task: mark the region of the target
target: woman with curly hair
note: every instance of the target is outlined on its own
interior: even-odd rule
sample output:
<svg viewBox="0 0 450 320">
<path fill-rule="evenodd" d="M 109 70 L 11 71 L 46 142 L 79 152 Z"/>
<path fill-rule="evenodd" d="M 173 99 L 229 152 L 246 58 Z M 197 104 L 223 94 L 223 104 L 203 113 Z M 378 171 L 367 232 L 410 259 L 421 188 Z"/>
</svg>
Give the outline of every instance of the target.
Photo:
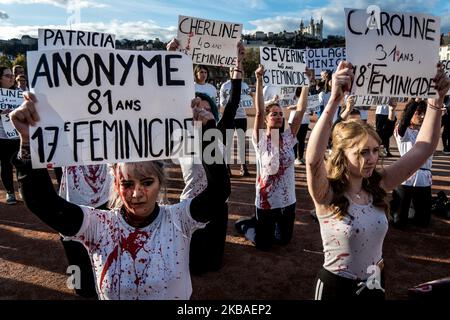
<svg viewBox="0 0 450 320">
<path fill-rule="evenodd" d="M 315 288 L 315 300 L 342 299 L 384 299 L 382 247 L 388 227 L 388 207 L 386 194 L 405 180 L 418 169 L 435 150 L 439 139 L 441 112 L 444 96 L 450 87 L 450 82 L 440 66 L 434 79 L 438 98 L 428 100 L 428 110 L 414 147 L 397 161 L 381 170 L 377 169 L 381 140 L 373 128 L 359 121 L 352 120 L 341 122 L 335 126 L 332 134 L 333 146 L 330 156 L 324 161 L 329 136 L 331 132 L 333 115 L 345 92 L 349 92 L 353 78 L 352 65 L 344 60 L 339 66 L 333 78 L 332 91 L 328 104 L 313 130 L 308 145 L 306 155 L 306 165 L 308 188 L 313 199 L 320 227 L 324 250 L 324 264 L 318 275 Z"/>
<path fill-rule="evenodd" d="M 395 227 L 400 228 L 406 227 L 411 203 L 412 202 L 415 213 L 413 221 L 416 226 L 423 227 L 428 227 L 431 216 L 431 206 L 432 194 L 431 190 L 432 180 L 432 173 L 431 171 L 433 154 L 422 163 L 421 167 L 398 186 L 392 193 L 394 206 L 391 209 Z M 401 158 L 415 145 L 415 144 L 427 110 L 427 102 L 424 100 L 419 100 L 411 99 L 407 104 L 401 120 L 395 129 L 394 133 Z"/>
</svg>

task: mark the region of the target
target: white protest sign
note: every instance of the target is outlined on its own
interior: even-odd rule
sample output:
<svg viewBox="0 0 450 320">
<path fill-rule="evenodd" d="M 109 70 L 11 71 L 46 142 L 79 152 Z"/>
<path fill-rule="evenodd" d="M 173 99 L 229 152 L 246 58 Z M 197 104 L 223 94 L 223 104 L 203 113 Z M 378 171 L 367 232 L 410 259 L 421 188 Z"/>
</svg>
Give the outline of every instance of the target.
<svg viewBox="0 0 450 320">
<path fill-rule="evenodd" d="M 356 97 L 355 104 L 355 108 L 367 110 L 370 109 L 370 106 L 384 105 L 388 104 L 391 97 L 369 96 L 354 96 Z M 401 103 L 406 102 L 407 98 L 402 98 L 396 97 L 397 102 Z"/>
<path fill-rule="evenodd" d="M 307 97 L 307 110 L 305 114 L 309 114 L 309 112 L 315 112 L 319 110 L 320 108 L 319 100 L 319 96 L 317 95 L 311 95 Z M 290 124 L 292 123 L 294 119 L 296 114 L 296 110 L 292 110 L 289 115 L 288 122 Z M 302 116 L 305 117 L 305 116 L 306 115 Z"/>
<path fill-rule="evenodd" d="M 1 115 L 0 117 L 2 122 L 3 128 L 9 140 L 10 139 L 15 139 L 19 138 L 19 135 L 17 131 L 12 124 L 11 120 L 10 122 L 9 114 L 5 114 L 7 115 Z"/>
<path fill-rule="evenodd" d="M 264 81 L 264 85 L 283 86 L 309 86 L 309 81 L 305 72 L 306 65 L 303 54 L 303 50 L 287 49 L 272 47 L 260 47 L 260 63 L 264 65 L 265 71 L 263 79 Z"/>
<path fill-rule="evenodd" d="M 307 68 L 314 69 L 316 77 L 320 77 L 321 70 L 329 70 L 334 73 L 341 60 L 346 60 L 346 48 L 342 47 L 332 48 L 308 49 L 305 50 L 305 59 L 307 63 Z"/>
<path fill-rule="evenodd" d="M 445 73 L 450 77 L 450 60 L 442 60 L 439 62 L 443 65 Z"/>
<path fill-rule="evenodd" d="M 179 52 L 155 51 L 150 52 L 93 50 L 44 50 L 46 51 L 28 52 L 27 57 L 30 83 L 38 101 L 36 107 L 41 119 L 36 126 L 30 128 L 30 141 L 33 168 L 52 166 L 82 165 L 149 160 L 169 158 L 175 155 L 174 144 L 179 143 L 173 133 L 179 129 L 190 129 L 192 125 L 191 100 L 194 96 L 194 85 L 192 79 L 192 60 L 186 55 Z"/>
<path fill-rule="evenodd" d="M 281 108 L 282 107 L 288 107 L 294 105 L 296 105 L 297 101 L 296 94 L 295 96 L 296 87 L 282 87 L 279 89 L 278 102 Z"/>
<path fill-rule="evenodd" d="M 390 96 L 403 97 L 432 97 L 436 95 L 432 79 L 436 72 L 436 64 L 439 60 L 432 57 L 438 57 L 440 36 L 440 18 L 423 14 L 385 12 L 381 10 L 379 12 L 354 9 L 345 9 L 346 23 L 345 35 L 347 60 L 355 66 L 355 77 L 351 94 L 362 95 Z"/>
<path fill-rule="evenodd" d="M 228 67 L 235 66 L 237 58 L 237 44 L 241 38 L 243 24 L 219 21 L 185 16 L 179 16 L 177 38 L 180 43 L 181 50 L 190 55 L 195 64 L 210 65 Z"/>
<path fill-rule="evenodd" d="M 316 95 L 309 95 L 307 98 L 307 110 L 315 112 L 320 110 L 320 105 L 319 96 L 318 94 Z"/>
<path fill-rule="evenodd" d="M 242 81 L 241 88 L 240 107 L 245 108 L 252 108 L 253 106 L 253 99 L 251 95 L 249 94 L 251 93 L 250 89 L 246 83 Z M 223 107 L 227 104 L 231 96 L 230 94 L 231 88 L 231 81 L 230 83 L 229 81 L 222 85 L 222 86 L 220 90 L 220 106 Z"/>
<path fill-rule="evenodd" d="M 115 50 L 115 35 L 97 32 L 91 32 L 76 30 L 45 29 L 38 29 L 38 51 L 47 50 L 69 48 L 76 48 L 80 49 L 89 48 L 98 50 L 100 49 Z"/>
<path fill-rule="evenodd" d="M 0 113 L 7 111 L 5 110 L 10 110 L 10 111 L 17 108 L 22 104 L 23 100 L 23 91 L 19 90 L 13 90 L 0 88 Z"/>
<path fill-rule="evenodd" d="M 240 106 L 244 108 L 253 108 L 253 100 L 252 96 L 251 96 L 247 94 L 242 94 L 241 97 Z"/>
</svg>

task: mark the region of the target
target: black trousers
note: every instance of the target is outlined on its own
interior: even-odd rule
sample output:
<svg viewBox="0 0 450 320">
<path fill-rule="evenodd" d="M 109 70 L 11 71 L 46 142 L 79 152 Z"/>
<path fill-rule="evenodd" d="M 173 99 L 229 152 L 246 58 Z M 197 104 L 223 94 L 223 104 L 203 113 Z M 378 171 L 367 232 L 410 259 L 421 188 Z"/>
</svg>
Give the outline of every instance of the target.
<svg viewBox="0 0 450 320">
<path fill-rule="evenodd" d="M 256 213 L 255 244 L 258 249 L 265 250 L 269 250 L 273 244 L 285 245 L 289 243 L 292 237 L 294 224 L 296 203 L 283 208 L 273 209 L 256 209 Z"/>
<path fill-rule="evenodd" d="M 394 224 L 397 227 L 403 227 L 407 226 L 409 210 L 412 202 L 415 212 L 414 218 L 413 220 L 414 224 L 420 227 L 428 227 L 431 217 L 431 186 L 425 187 L 418 187 L 399 185 L 393 192 L 392 196 L 391 211 L 393 212 Z"/>
<path fill-rule="evenodd" d="M 306 138 L 308 130 L 309 124 L 301 124 L 296 136 L 298 141 L 297 145 L 295 146 L 294 147 L 294 151 L 296 159 L 301 159 L 304 157 L 305 143 Z"/>
<path fill-rule="evenodd" d="M 11 163 L 11 159 L 15 153 L 19 150 L 20 144 L 20 139 L 0 139 L 0 161 L 1 179 L 5 188 L 8 194 L 14 192 L 13 175 L 13 167 Z"/>
<path fill-rule="evenodd" d="M 385 300 L 385 293 L 381 289 L 371 288 L 373 289 L 365 288 L 357 295 L 357 291 L 361 287 L 357 287 L 360 281 L 354 280 L 336 275 L 329 271 L 323 268 L 321 268 L 316 278 L 314 289 L 314 300 L 364 300 L 381 301 Z M 381 279 L 380 283 L 382 288 L 384 288 L 384 274 L 382 270 L 381 275 Z"/>
<path fill-rule="evenodd" d="M 244 159 L 240 159 L 244 167 L 247 162 L 246 155 L 247 157 L 246 138 L 244 133 L 244 139 L 239 139 L 239 135 L 237 141 L 238 146 L 238 150 L 244 155 Z M 241 130 L 245 133 L 247 129 L 247 119 L 245 118 L 240 118 L 238 119 L 234 119 L 233 126 L 234 130 Z"/>
<path fill-rule="evenodd" d="M 76 293 L 80 296 L 86 298 L 98 298 L 97 293 L 95 287 L 95 281 L 93 273 L 93 269 L 89 255 L 85 247 L 80 243 L 76 241 L 63 241 L 61 237 L 61 242 L 64 248 L 69 265 L 77 265 L 80 269 L 80 288 L 75 288 Z"/>
<path fill-rule="evenodd" d="M 444 149 L 447 151 L 450 147 L 450 114 L 445 114 L 442 118 L 442 125 L 443 127 L 442 136 L 441 136 Z M 450 111 L 448 108 L 447 110 L 449 110 L 448 112 L 450 112 Z"/>
<path fill-rule="evenodd" d="M 395 126 L 395 122 L 397 121 L 389 121 L 388 116 L 389 115 L 383 115 L 377 114 L 376 117 L 376 131 L 381 139 L 382 143 L 385 148 L 387 152 L 389 152 L 390 144 L 390 139 L 393 134 L 393 133 Z"/>
<path fill-rule="evenodd" d="M 228 206 L 226 203 L 222 206 L 217 208 L 218 211 L 212 220 L 207 224 L 205 228 L 197 230 L 192 235 L 190 247 L 190 272 L 197 275 L 210 271 L 217 271 L 222 267 L 224 250 L 228 223 Z"/>
</svg>

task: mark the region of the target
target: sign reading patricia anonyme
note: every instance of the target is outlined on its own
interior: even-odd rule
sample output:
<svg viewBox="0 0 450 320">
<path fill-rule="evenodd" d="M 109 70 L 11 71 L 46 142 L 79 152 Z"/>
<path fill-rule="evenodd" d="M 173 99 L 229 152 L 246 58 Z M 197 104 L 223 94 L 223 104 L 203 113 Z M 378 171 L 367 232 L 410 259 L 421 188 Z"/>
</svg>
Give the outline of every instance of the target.
<svg viewBox="0 0 450 320">
<path fill-rule="evenodd" d="M 288 49 L 272 47 L 260 47 L 260 63 L 264 65 L 265 71 L 263 79 L 264 79 L 264 85 L 285 86 L 308 86 L 309 82 L 305 72 L 306 64 L 304 58 L 303 50 Z"/>
<path fill-rule="evenodd" d="M 66 165 L 79 165 L 150 160 L 174 157 L 173 145 L 179 143 L 173 133 L 179 129 L 192 129 L 192 115 L 190 103 L 194 95 L 194 89 L 192 79 L 192 60 L 183 53 L 160 51 L 142 52 L 132 51 L 82 50 L 46 50 L 27 53 L 28 67 L 30 83 L 38 101 L 37 108 L 41 119 L 36 126 L 30 128 L 30 139 L 33 167 L 37 168 Z"/>
<path fill-rule="evenodd" d="M 98 50 L 100 49 L 115 50 L 115 35 L 97 32 L 91 32 L 76 30 L 45 29 L 38 29 L 38 50 L 45 50 L 69 48 L 74 48 L 85 49 L 89 48 Z"/>
<path fill-rule="evenodd" d="M 241 40 L 242 29 L 243 25 L 238 23 L 218 21 L 185 16 L 179 16 L 177 38 L 180 43 L 181 50 L 191 56 L 194 63 L 198 64 L 230 67 L 236 65 L 237 53 L 237 43 Z"/>
<path fill-rule="evenodd" d="M 373 10 L 368 13 L 364 10 L 350 9 L 345 9 L 346 23 L 345 37 L 347 58 L 355 67 L 355 77 L 351 94 L 396 97 L 432 97 L 436 95 L 433 79 L 436 72 L 436 66 L 438 59 L 440 32 L 440 18 L 423 14 L 384 12 L 380 10 Z"/>
</svg>

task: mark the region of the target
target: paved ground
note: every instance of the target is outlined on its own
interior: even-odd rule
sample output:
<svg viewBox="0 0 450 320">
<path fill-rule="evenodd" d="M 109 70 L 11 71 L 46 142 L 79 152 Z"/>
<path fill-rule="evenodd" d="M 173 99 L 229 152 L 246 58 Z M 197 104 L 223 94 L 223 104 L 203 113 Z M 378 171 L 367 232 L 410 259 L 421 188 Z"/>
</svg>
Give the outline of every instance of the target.
<svg viewBox="0 0 450 320">
<path fill-rule="evenodd" d="M 309 216 L 313 206 L 306 189 L 305 170 L 303 166 L 296 168 L 297 215 L 294 231 L 294 236 L 290 244 L 284 247 L 276 247 L 270 252 L 260 252 L 234 230 L 233 225 L 234 221 L 243 216 L 253 215 L 255 169 L 255 165 L 250 165 L 251 177 L 242 178 L 237 176 L 239 167 L 235 164 L 232 168 L 233 173 L 229 215 L 229 225 L 225 252 L 224 265 L 221 271 L 193 278 L 193 299 L 311 299 L 315 275 L 323 261 L 323 255 L 318 224 Z M 57 234 L 47 227 L 25 208 L 22 202 L 14 206 L 5 205 L 5 191 L 0 186 L 0 299 L 79 299 L 66 285 L 67 276 L 65 272 L 67 262 Z M 408 288 L 423 282 L 450 276 L 450 222 L 433 216 L 431 226 L 426 229 L 411 227 L 405 231 L 400 231 L 390 228 L 384 243 L 384 256 L 386 263 L 386 289 L 388 299 L 406 299 Z M 437 151 L 433 162 L 433 194 L 443 189 L 450 197 L 450 158 Z M 169 199 L 175 202 L 182 189 L 183 184 L 179 168 L 171 167 L 169 171 L 171 177 L 169 187 Z M 385 165 L 396 159 L 384 160 Z M 394 155 L 398 155 L 396 148 L 392 148 Z M 372 113 L 368 121 L 373 121 Z"/>
</svg>

